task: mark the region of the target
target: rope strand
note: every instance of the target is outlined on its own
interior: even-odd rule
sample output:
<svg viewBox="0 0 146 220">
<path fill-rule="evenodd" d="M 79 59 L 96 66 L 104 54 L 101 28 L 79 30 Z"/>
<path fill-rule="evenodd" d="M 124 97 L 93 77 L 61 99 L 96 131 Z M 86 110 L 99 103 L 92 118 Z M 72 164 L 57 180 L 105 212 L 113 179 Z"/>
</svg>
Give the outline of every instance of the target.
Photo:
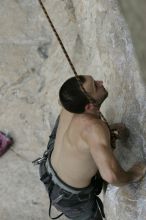
<svg viewBox="0 0 146 220">
<path fill-rule="evenodd" d="M 55 34 L 58 41 L 68 61 L 75 76 L 79 85 L 81 88 L 83 92 L 89 101 L 89 102 L 94 104 L 97 108 L 99 107 L 98 102 L 89 95 L 84 88 L 82 83 L 73 64 L 64 46 L 61 39 L 54 26 L 52 22 L 44 5 L 42 1 L 43 0 L 38 0 L 43 11 L 47 19 L 51 26 L 54 33 Z M 107 121 L 101 112 L 100 111 L 100 116 L 106 123 L 110 131 L 111 136 L 112 138 L 112 130 L 111 130 L 109 125 Z"/>
<path fill-rule="evenodd" d="M 65 48 L 62 42 L 60 37 L 57 32 L 48 14 L 48 13 L 41 0 L 39 0 L 39 2 L 48 20 L 53 30 L 53 31 L 57 38 L 64 53 L 73 71 L 76 77 L 78 75 L 74 66 Z"/>
<path fill-rule="evenodd" d="M 76 78 L 84 93 L 90 102 L 97 106 L 98 108 L 98 103 L 87 93 L 83 86 L 81 81 L 80 80 L 76 70 L 66 50 L 59 35 L 56 30 L 52 22 L 44 5 L 42 2 L 42 0 L 39 0 L 39 2 L 44 13 L 51 26 L 53 31 L 56 36 L 56 38 L 57 38 L 60 45 L 69 63 L 74 74 Z M 102 118 L 107 124 L 109 128 L 110 128 L 107 121 L 101 112 L 100 111 L 100 115 Z"/>
<path fill-rule="evenodd" d="M 50 18 L 46 9 L 43 3 L 42 4 L 42 0 L 39 0 L 40 5 L 47 19 L 51 26 L 54 33 L 55 34 L 58 41 L 68 61 L 75 76 L 83 92 L 86 96 L 88 98 L 89 102 L 91 102 L 95 104 L 96 104 L 94 99 L 87 93 L 83 86 L 82 82 L 80 80 L 76 70 L 66 50 L 59 35 L 56 30 L 51 19 Z"/>
</svg>

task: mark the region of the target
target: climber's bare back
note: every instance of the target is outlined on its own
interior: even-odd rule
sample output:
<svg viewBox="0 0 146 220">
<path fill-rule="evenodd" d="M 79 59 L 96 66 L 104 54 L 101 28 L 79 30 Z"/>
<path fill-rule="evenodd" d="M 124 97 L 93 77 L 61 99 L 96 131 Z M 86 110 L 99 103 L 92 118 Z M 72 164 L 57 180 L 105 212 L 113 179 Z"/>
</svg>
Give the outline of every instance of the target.
<svg viewBox="0 0 146 220">
<path fill-rule="evenodd" d="M 86 114 L 74 114 L 70 113 L 64 109 L 63 109 L 60 115 L 60 119 L 59 124 L 57 131 L 56 139 L 54 149 L 52 153 L 51 162 L 54 169 L 62 180 L 69 185 L 79 188 L 85 187 L 89 185 L 93 176 L 97 173 L 98 169 L 96 165 L 90 152 L 90 148 L 84 138 L 85 131 L 90 132 L 90 127 L 91 123 L 102 123 L 105 128 L 107 134 L 107 138 L 109 142 L 109 132 L 107 127 L 105 123 L 99 119 L 94 116 Z"/>
</svg>

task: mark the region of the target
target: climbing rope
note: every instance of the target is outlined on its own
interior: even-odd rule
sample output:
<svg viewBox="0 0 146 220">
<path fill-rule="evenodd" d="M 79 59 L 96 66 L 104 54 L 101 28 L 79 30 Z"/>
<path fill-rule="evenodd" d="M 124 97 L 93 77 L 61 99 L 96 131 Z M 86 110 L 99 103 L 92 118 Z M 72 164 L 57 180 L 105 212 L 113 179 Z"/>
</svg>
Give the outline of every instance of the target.
<svg viewBox="0 0 146 220">
<path fill-rule="evenodd" d="M 51 26 L 53 31 L 56 36 L 59 43 L 68 61 L 75 76 L 83 92 L 87 98 L 88 98 L 89 102 L 93 103 L 96 107 L 99 107 L 98 102 L 89 95 L 84 88 L 82 83 L 73 64 L 64 46 L 61 39 L 54 26 L 52 22 L 44 5 L 42 1 L 43 0 L 38 0 L 43 11 L 47 19 Z M 106 123 L 109 129 L 111 134 L 111 138 L 113 137 L 114 139 L 114 133 L 113 135 L 109 125 L 107 121 L 101 112 L 100 111 L 100 116 Z"/>
<path fill-rule="evenodd" d="M 59 42 L 59 44 L 60 44 L 63 51 L 72 69 L 75 75 L 75 76 L 79 76 L 78 75 L 72 62 L 63 44 L 60 37 L 57 32 L 48 14 L 48 13 L 41 0 L 39 0 L 39 2 L 47 18 L 47 19 L 49 22 L 53 30 L 53 31 L 55 34 Z"/>
<path fill-rule="evenodd" d="M 49 16 L 47 11 L 42 1 L 43 0 L 39 0 L 40 5 L 47 19 L 51 26 L 54 33 L 55 34 L 58 41 L 67 59 L 74 74 L 82 90 L 90 102 L 95 103 L 93 104 L 97 105 L 96 100 L 95 100 L 88 94 L 84 88 L 82 83 L 81 80 L 80 80 L 76 70 L 66 50 L 59 35 L 56 30 L 54 26 L 52 20 L 51 22 L 50 16 Z"/>
</svg>

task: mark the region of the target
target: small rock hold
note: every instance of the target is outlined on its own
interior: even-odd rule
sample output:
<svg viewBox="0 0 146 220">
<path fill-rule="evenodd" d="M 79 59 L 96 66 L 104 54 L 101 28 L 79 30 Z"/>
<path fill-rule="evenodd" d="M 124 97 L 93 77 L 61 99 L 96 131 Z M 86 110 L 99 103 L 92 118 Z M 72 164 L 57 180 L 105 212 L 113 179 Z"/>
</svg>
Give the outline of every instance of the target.
<svg viewBox="0 0 146 220">
<path fill-rule="evenodd" d="M 48 57 L 48 50 L 50 43 L 46 42 L 48 43 L 41 44 L 38 48 L 38 50 L 37 50 L 39 54 L 42 58 L 47 59 Z"/>
</svg>

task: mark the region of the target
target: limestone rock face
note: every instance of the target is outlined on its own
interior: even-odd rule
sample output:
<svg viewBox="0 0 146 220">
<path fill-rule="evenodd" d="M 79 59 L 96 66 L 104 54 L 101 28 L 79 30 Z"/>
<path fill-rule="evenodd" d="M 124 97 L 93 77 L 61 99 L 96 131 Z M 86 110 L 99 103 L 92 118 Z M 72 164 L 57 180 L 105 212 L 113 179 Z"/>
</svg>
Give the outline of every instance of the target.
<svg viewBox="0 0 146 220">
<path fill-rule="evenodd" d="M 19 0 L 0 0 L 1 5 L 0 10 L 0 97 L 1 104 L 0 109 L 1 121 L 0 126 L 0 130 L 9 131 L 15 139 L 15 144 L 7 154 L 0 158 L 0 174 L 1 178 L 0 185 L 0 197 L 2 201 L 0 208 L 0 212 L 1 220 L 15 219 L 28 220 L 48 219 L 48 197 L 44 190 L 43 186 L 39 180 L 37 167 L 32 166 L 31 161 L 42 154 L 46 147 L 49 135 L 60 108 L 58 104 L 58 92 L 61 85 L 68 77 L 73 76 L 72 71 L 49 25 L 37 0 L 27 0 L 23 1 Z M 120 11 L 116 0 L 86 0 L 82 1 L 74 0 L 44 0 L 44 4 L 79 74 L 91 74 L 94 78 L 103 80 L 105 85 L 109 92 L 109 96 L 103 106 L 102 110 L 109 122 L 124 122 L 130 130 L 130 137 L 127 143 L 119 142 L 115 154 L 123 168 L 127 169 L 133 165 L 136 161 L 144 161 L 146 157 L 146 144 L 145 140 L 146 134 L 146 105 L 145 86 L 141 72 L 136 57 L 128 27 Z M 146 215 L 146 196 L 145 192 L 146 186 L 146 176 L 141 182 L 128 185 L 120 188 L 109 185 L 104 199 L 105 211 L 108 220 L 144 220 Z M 54 209 L 53 216 L 59 214 Z"/>
<path fill-rule="evenodd" d="M 137 55 L 138 59 L 140 63 L 141 72 L 142 78 L 144 83 L 146 83 L 146 61 L 145 63 L 146 55 L 146 49 L 145 45 L 146 37 L 146 32 L 144 31 L 146 28 L 146 21 L 145 16 L 146 6 L 146 2 L 145 0 L 141 0 L 140 5 L 138 0 L 128 0 L 130 1 L 123 0 L 119 0 L 121 10 L 125 17 L 126 21 L 127 22 L 132 35 L 132 38 Z"/>
</svg>

